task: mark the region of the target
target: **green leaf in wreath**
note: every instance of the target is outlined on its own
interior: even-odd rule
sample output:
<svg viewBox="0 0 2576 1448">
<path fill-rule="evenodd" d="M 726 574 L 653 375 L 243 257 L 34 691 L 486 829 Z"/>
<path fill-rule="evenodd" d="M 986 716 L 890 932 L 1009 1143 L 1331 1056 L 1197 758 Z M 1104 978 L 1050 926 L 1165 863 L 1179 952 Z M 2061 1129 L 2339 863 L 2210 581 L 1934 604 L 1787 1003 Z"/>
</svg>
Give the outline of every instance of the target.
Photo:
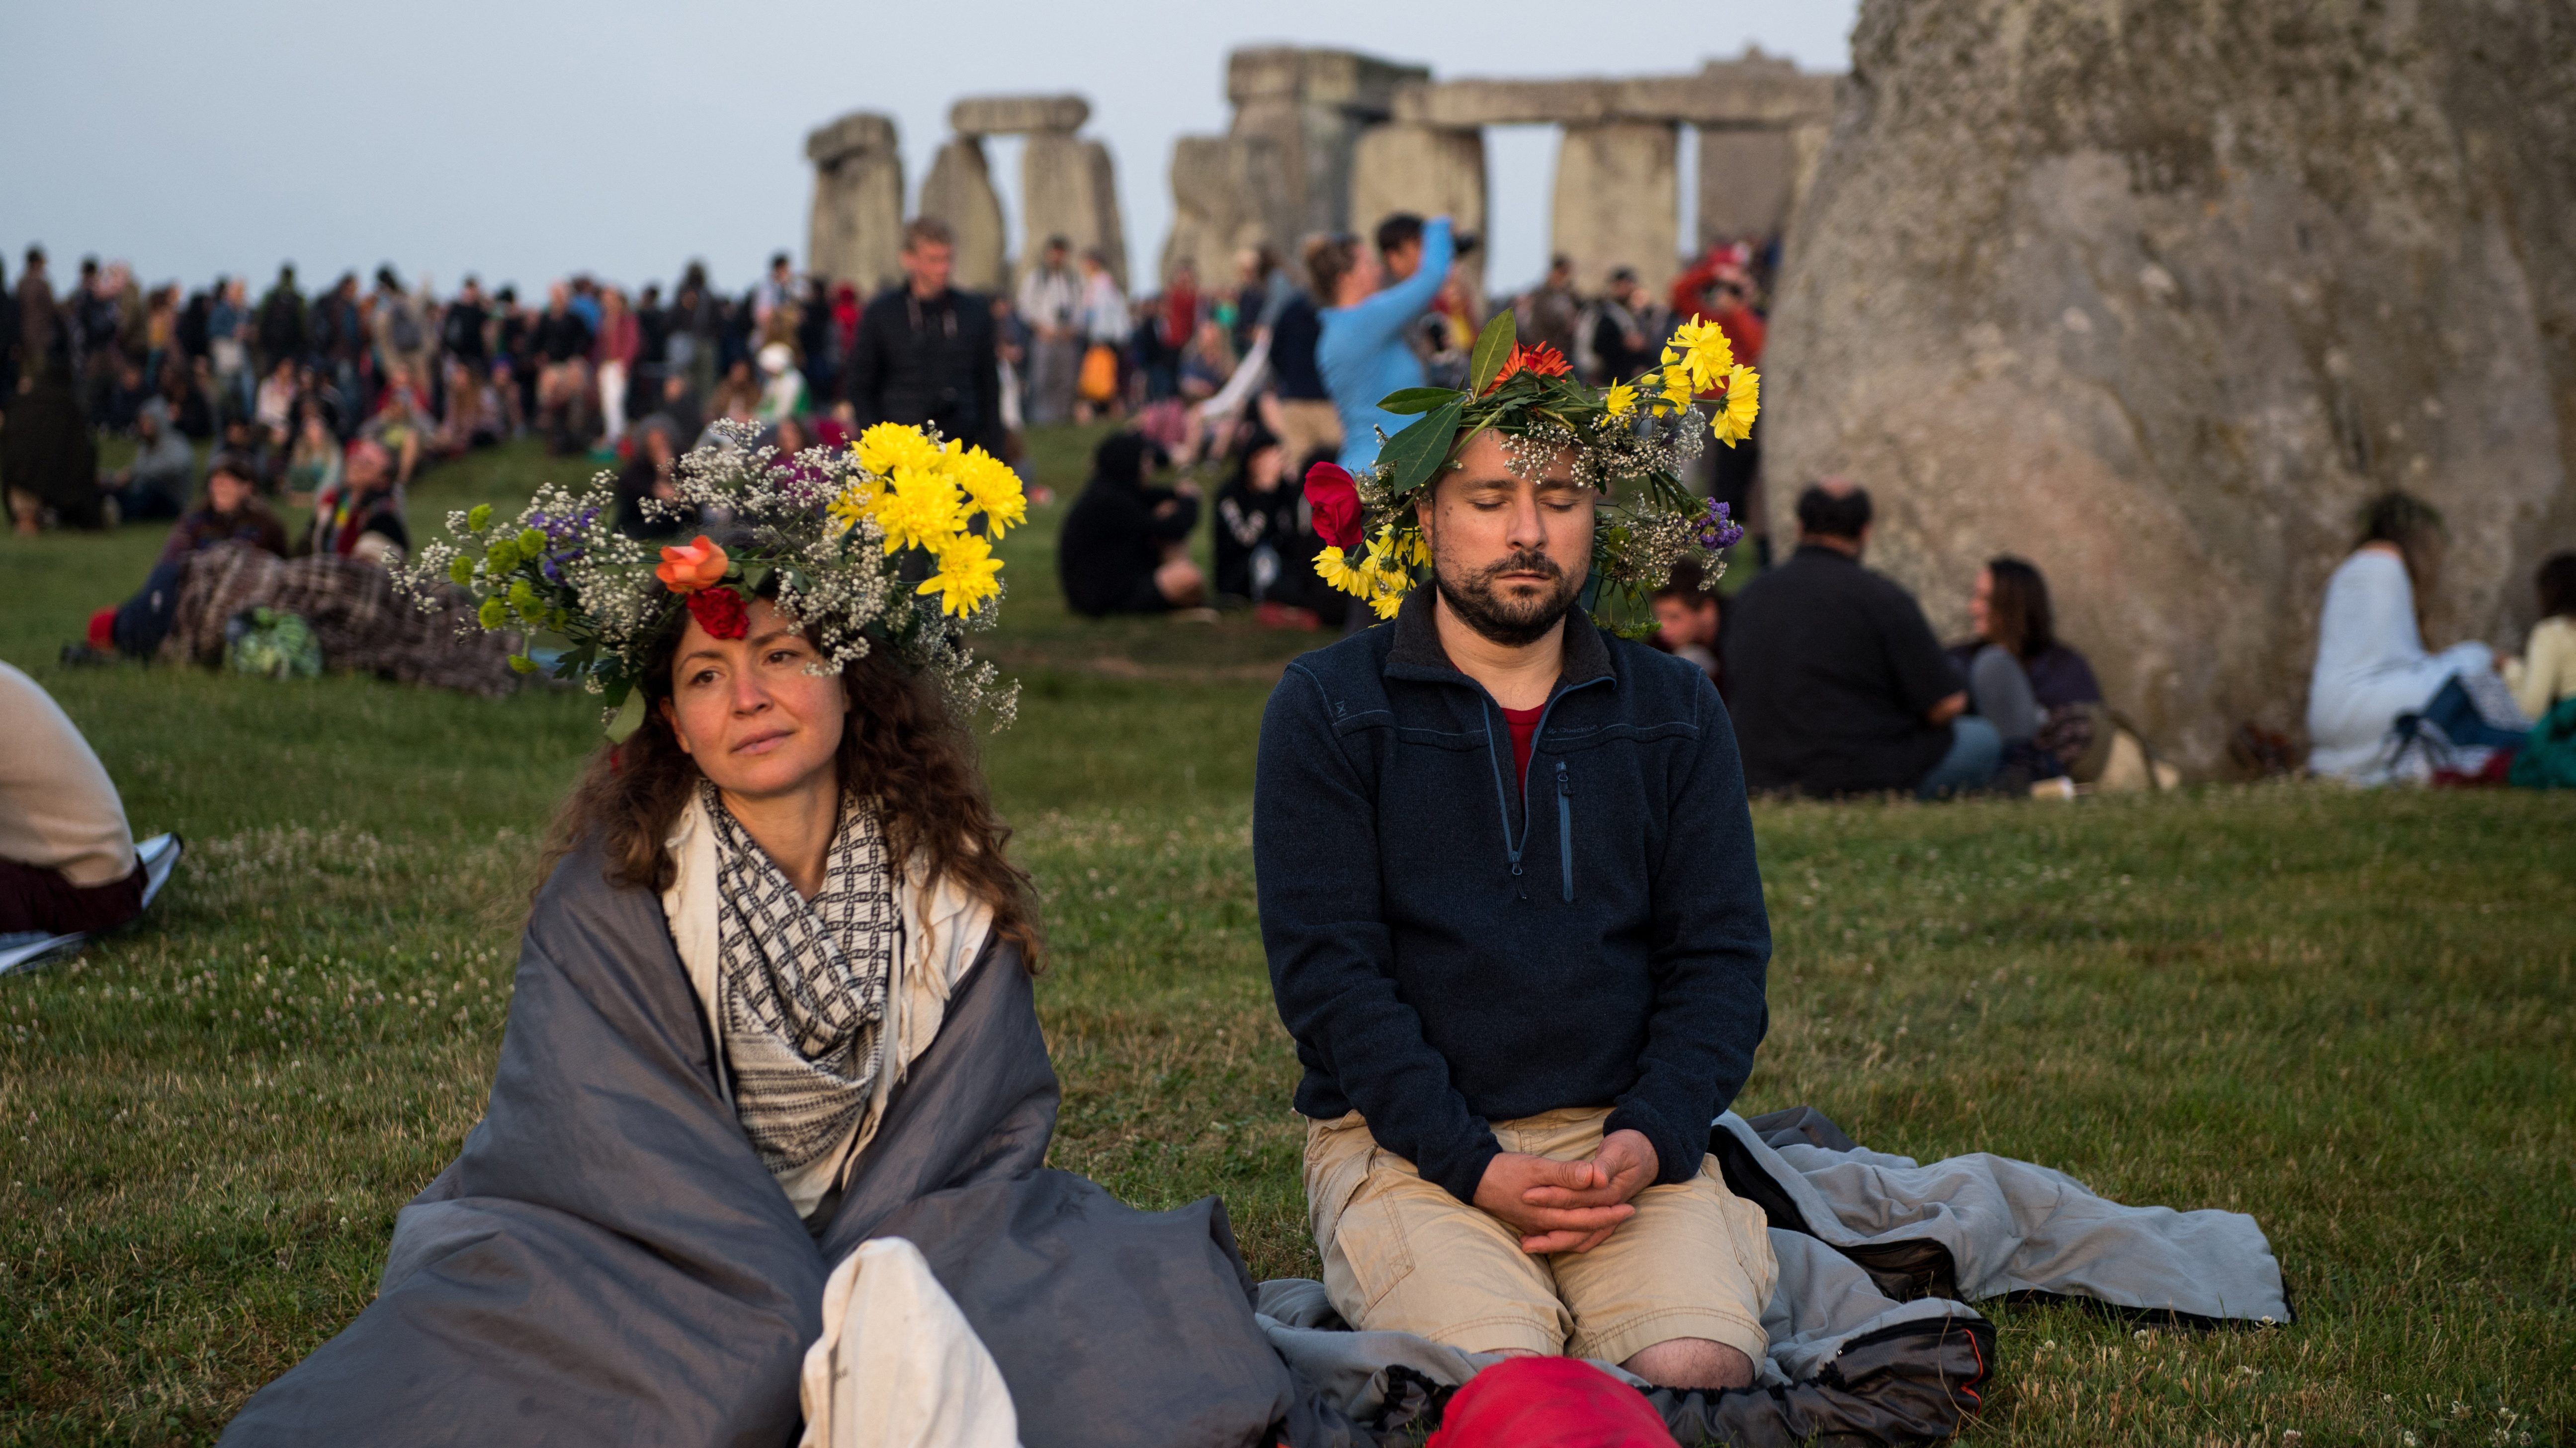
<svg viewBox="0 0 2576 1448">
<path fill-rule="evenodd" d="M 1388 395 L 1377 404 L 1381 410 L 1400 415 L 1416 415 L 1428 412 L 1446 402 L 1462 398 L 1463 394 L 1454 389 L 1429 387 L 1405 388 Z"/>
<path fill-rule="evenodd" d="M 1434 478 L 1448 454 L 1463 414 L 1464 398 L 1454 397 L 1390 438 L 1379 459 L 1393 470 L 1392 495 L 1403 498 Z"/>
<path fill-rule="evenodd" d="M 1484 329 L 1473 348 L 1468 392 L 1470 396 L 1482 396 L 1500 372 L 1516 346 L 1516 321 L 1512 309 L 1506 308 L 1497 313 Z"/>
</svg>

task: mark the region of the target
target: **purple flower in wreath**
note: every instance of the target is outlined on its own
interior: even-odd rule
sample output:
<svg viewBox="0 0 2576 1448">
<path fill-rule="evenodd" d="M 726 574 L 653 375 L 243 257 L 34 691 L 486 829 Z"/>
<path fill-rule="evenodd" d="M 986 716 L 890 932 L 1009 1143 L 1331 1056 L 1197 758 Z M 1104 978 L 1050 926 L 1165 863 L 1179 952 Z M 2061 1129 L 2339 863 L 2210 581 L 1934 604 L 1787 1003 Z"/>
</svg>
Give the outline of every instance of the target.
<svg viewBox="0 0 2576 1448">
<path fill-rule="evenodd" d="M 1710 499 L 1699 534 L 1699 540 L 1704 547 L 1717 551 L 1723 551 L 1735 545 L 1744 536 L 1744 529 L 1730 519 L 1731 508 L 1727 502 Z"/>
</svg>

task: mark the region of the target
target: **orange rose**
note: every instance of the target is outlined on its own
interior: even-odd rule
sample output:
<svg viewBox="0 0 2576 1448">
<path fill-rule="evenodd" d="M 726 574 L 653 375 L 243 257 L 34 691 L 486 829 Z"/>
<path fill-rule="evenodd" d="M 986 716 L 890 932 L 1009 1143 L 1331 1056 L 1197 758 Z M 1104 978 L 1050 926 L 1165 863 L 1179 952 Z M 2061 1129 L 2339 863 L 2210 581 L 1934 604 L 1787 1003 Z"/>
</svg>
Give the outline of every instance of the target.
<svg viewBox="0 0 2576 1448">
<path fill-rule="evenodd" d="M 702 533 L 691 544 L 661 548 L 662 563 L 657 567 L 655 575 L 671 592 L 682 594 L 696 593 L 721 582 L 729 568 L 729 559 L 721 547 Z"/>
</svg>

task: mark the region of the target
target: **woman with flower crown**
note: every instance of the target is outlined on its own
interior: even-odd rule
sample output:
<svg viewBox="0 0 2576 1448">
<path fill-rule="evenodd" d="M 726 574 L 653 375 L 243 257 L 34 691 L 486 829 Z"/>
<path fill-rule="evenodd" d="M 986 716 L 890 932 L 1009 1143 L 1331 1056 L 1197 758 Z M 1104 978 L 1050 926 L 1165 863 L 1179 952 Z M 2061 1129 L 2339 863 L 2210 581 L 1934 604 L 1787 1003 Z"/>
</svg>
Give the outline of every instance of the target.
<svg viewBox="0 0 2576 1448">
<path fill-rule="evenodd" d="M 1076 1441 L 1138 1409 L 1078 1369 L 1120 1352 L 1169 1365 L 1189 1415 L 1244 1419 L 1245 1437 L 1305 1410 L 1254 1321 L 1219 1205 L 1138 1214 L 1082 1179 L 1040 1170 L 1058 1099 L 1029 989 L 1039 944 L 1035 898 L 981 781 L 964 725 L 977 709 L 1011 710 L 962 639 L 992 619 L 1000 588 L 989 542 L 1026 516 L 1019 481 L 999 461 L 907 428 L 878 426 L 848 449 L 809 449 L 786 468 L 736 430 L 682 460 L 672 508 L 728 515 L 731 532 L 653 551 L 620 531 L 608 475 L 583 494 L 547 488 L 514 523 L 461 512 L 413 572 L 477 594 L 484 629 L 550 631 L 569 641 L 555 668 L 602 693 L 611 735 L 557 819 L 528 925 L 489 1112 L 455 1161 L 400 1215 L 377 1299 L 348 1329 L 250 1402 L 225 1442 L 785 1443 L 804 1420 L 807 1443 L 1016 1443 L 1020 1418 L 1038 1416 Z"/>
</svg>

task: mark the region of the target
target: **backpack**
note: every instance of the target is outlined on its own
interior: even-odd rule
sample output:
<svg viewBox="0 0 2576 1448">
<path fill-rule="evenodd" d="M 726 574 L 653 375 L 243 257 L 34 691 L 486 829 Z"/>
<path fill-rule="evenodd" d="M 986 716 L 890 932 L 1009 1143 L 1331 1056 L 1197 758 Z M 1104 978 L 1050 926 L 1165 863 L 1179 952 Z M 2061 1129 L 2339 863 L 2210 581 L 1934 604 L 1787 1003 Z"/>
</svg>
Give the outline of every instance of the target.
<svg viewBox="0 0 2576 1448">
<path fill-rule="evenodd" d="M 2529 731 L 2508 772 L 2508 782 L 2515 787 L 2539 789 L 2576 788 L 2576 694 L 2558 700 Z"/>
<path fill-rule="evenodd" d="M 405 353 L 421 350 L 424 339 L 419 319 L 414 311 L 407 305 L 395 303 L 390 323 L 390 336 L 396 350 Z"/>
</svg>

